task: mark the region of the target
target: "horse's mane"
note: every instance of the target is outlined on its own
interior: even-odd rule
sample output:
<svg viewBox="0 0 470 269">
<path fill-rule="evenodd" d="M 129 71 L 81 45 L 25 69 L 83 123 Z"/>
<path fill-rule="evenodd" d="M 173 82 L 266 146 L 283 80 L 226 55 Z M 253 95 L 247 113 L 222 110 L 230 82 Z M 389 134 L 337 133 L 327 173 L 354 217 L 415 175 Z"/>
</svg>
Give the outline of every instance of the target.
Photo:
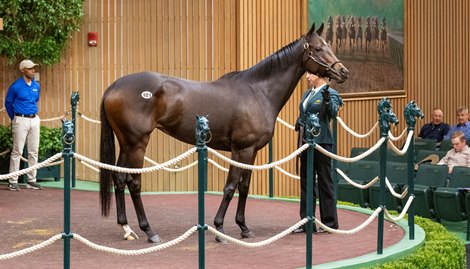
<svg viewBox="0 0 470 269">
<path fill-rule="evenodd" d="M 220 79 L 225 78 L 233 79 L 254 80 L 258 80 L 263 77 L 273 76 L 273 73 L 281 72 L 286 69 L 290 65 L 290 61 L 296 60 L 291 55 L 300 38 L 295 40 L 272 54 L 255 65 L 245 70 L 240 71 L 236 71 L 230 72 L 222 76 Z"/>
</svg>

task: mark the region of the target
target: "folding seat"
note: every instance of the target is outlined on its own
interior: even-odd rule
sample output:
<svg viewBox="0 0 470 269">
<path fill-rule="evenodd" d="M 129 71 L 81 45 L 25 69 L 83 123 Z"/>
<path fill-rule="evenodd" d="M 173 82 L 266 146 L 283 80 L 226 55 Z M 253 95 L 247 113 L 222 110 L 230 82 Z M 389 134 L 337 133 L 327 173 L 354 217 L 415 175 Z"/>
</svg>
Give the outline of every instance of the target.
<svg viewBox="0 0 470 269">
<path fill-rule="evenodd" d="M 440 187 L 444 187 L 447 185 L 448 171 L 448 167 L 445 165 L 423 164 L 420 165 L 415 177 L 414 194 L 415 196 L 413 204 L 414 203 L 415 214 L 419 216 L 434 219 L 436 219 L 436 214 L 434 208 L 434 202 L 433 195 L 436 188 Z"/>
<path fill-rule="evenodd" d="M 453 148 L 452 144 L 450 140 L 442 140 L 439 150 L 440 151 L 446 152 Z"/>
<path fill-rule="evenodd" d="M 407 161 L 407 154 L 401 155 L 399 155 L 394 151 L 390 148 L 387 148 L 387 162 L 395 162 L 406 163 Z M 401 149 L 400 147 L 399 149 Z"/>
<path fill-rule="evenodd" d="M 469 237 L 468 213 L 470 209 L 465 207 L 469 204 L 469 194 L 467 190 L 470 189 L 470 167 L 454 167 L 452 172 L 449 177 L 449 183 L 448 187 L 440 187 L 435 190 L 434 195 L 434 206 L 437 217 L 445 220 L 457 222 L 467 220 L 467 241 Z"/>
<path fill-rule="evenodd" d="M 408 180 L 407 163 L 397 162 L 387 162 L 386 167 L 386 176 L 391 184 L 393 188 L 396 193 L 401 194 L 404 189 L 403 186 L 407 184 Z M 393 196 L 388 187 L 385 185 L 385 207 L 389 210 L 394 210 L 401 211 L 402 207 L 402 199 Z M 369 188 L 369 198 L 370 202 L 369 205 L 373 210 L 379 206 L 379 200 L 380 188 L 379 181 Z"/>
<path fill-rule="evenodd" d="M 379 161 L 367 161 L 361 160 L 359 161 L 350 163 L 347 176 L 352 180 L 360 184 L 365 184 L 369 182 L 376 177 L 379 173 Z M 345 180 L 341 178 L 338 182 L 338 200 L 345 201 L 353 203 L 358 204 L 363 207 L 368 207 L 369 200 L 368 197 L 368 190 L 355 187 Z"/>
<path fill-rule="evenodd" d="M 415 149 L 415 153 L 421 150 L 436 150 L 436 140 L 432 139 L 415 138 L 414 145 Z"/>
<path fill-rule="evenodd" d="M 358 156 L 363 153 L 370 149 L 366 147 L 353 147 L 352 149 L 351 147 L 350 157 L 352 158 Z M 368 161 L 378 161 L 380 157 L 380 151 L 378 150 L 376 150 L 361 160 Z"/>
</svg>

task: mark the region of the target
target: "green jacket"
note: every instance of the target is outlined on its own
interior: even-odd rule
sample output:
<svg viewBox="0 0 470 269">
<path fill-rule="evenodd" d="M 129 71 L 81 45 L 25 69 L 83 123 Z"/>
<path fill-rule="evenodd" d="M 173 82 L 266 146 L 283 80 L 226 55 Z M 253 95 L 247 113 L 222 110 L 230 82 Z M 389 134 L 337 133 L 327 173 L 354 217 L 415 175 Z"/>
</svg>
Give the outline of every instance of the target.
<svg viewBox="0 0 470 269">
<path fill-rule="evenodd" d="M 329 104 L 325 104 L 323 101 L 323 97 L 321 92 L 323 91 L 323 87 L 317 91 L 314 96 L 312 96 L 306 105 L 305 110 L 303 104 L 312 89 L 308 90 L 304 93 L 299 106 L 299 116 L 296 122 L 295 130 L 299 130 L 299 126 L 305 127 L 305 121 L 308 114 L 318 114 L 319 119 L 321 127 L 321 131 L 318 137 L 315 138 L 315 143 L 320 144 L 334 144 L 332 133 L 330 127 L 330 123 L 331 119 L 336 118 L 339 107 L 343 105 L 343 102 L 337 91 L 329 87 L 330 99 Z M 305 132 L 303 139 L 305 142 Z"/>
</svg>

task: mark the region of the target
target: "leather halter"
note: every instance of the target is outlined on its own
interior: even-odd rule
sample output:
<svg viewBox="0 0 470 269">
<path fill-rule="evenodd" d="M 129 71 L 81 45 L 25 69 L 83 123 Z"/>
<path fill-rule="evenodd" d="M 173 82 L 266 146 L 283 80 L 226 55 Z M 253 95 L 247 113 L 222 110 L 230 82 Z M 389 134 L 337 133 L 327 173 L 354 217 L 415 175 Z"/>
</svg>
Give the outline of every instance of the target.
<svg viewBox="0 0 470 269">
<path fill-rule="evenodd" d="M 336 61 L 331 64 L 329 64 L 321 60 L 317 59 L 313 56 L 314 53 L 310 50 L 309 49 L 310 45 L 306 40 L 304 44 L 303 43 L 304 52 L 307 51 L 306 54 L 307 58 L 304 62 L 304 67 L 305 65 L 309 59 L 312 59 L 314 62 L 323 67 L 327 70 L 324 71 L 327 72 L 329 71 L 341 77 L 341 75 L 333 68 L 335 64 L 342 62 L 339 60 Z"/>
</svg>

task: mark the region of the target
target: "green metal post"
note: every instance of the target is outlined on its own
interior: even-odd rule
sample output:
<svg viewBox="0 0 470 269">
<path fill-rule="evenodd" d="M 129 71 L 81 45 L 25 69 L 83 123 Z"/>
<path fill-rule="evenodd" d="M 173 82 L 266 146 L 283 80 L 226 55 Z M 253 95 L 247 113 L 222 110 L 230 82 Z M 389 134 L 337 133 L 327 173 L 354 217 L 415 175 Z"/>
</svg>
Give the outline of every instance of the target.
<svg viewBox="0 0 470 269">
<path fill-rule="evenodd" d="M 384 142 L 380 148 L 380 182 L 379 186 L 380 190 L 379 195 L 379 205 L 382 209 L 379 214 L 378 223 L 377 254 L 382 254 L 383 252 L 384 214 L 386 208 L 385 203 L 385 185 L 387 153 L 388 135 L 390 128 L 390 123 L 398 124 L 398 120 L 392 109 L 391 101 L 387 98 L 382 98 L 378 105 L 379 121 L 380 132 L 381 138 L 385 138 Z"/>
<path fill-rule="evenodd" d="M 306 227 L 306 268 L 308 269 L 312 268 L 312 248 L 313 250 L 312 244 L 313 222 L 313 206 L 315 206 L 313 203 L 313 198 L 314 174 L 313 170 L 314 154 L 314 145 L 309 142 L 309 147 L 307 150 L 307 186 L 306 209 L 306 213 L 308 220 Z"/>
<path fill-rule="evenodd" d="M 307 150 L 307 179 L 306 206 L 306 213 L 308 220 L 306 227 L 306 268 L 308 269 L 312 268 L 312 238 L 314 217 L 313 212 L 313 207 L 316 206 L 313 200 L 314 174 L 314 159 L 315 137 L 319 134 L 320 130 L 320 126 L 318 117 L 314 114 L 309 114 L 306 120 L 306 124 L 305 129 L 306 140 L 310 147 Z"/>
<path fill-rule="evenodd" d="M 76 118 L 77 106 L 80 98 L 79 97 L 79 93 L 77 92 L 72 92 L 71 99 L 72 122 L 73 126 L 76 126 Z M 72 158 L 72 187 L 75 188 L 76 184 L 75 180 L 76 178 L 76 160 Z M 75 139 L 72 145 L 72 151 L 75 152 L 76 150 L 76 142 Z M 76 135 L 76 131 L 74 127 L 73 129 L 73 134 L 75 138 Z"/>
<path fill-rule="evenodd" d="M 378 225 L 378 231 L 377 250 L 377 254 L 383 254 L 383 239 L 384 217 L 384 211 L 386 207 L 385 204 L 385 187 L 386 167 L 387 145 L 388 138 L 386 138 L 385 142 L 381 145 L 380 150 L 380 182 L 379 186 L 380 190 L 379 195 L 379 204 L 383 210 L 379 212 Z"/>
<path fill-rule="evenodd" d="M 63 124 L 63 146 L 64 170 L 64 233 L 61 235 L 64 240 L 64 268 L 70 268 L 70 239 L 74 236 L 71 232 L 70 217 L 71 200 L 70 189 L 70 178 L 71 174 L 70 163 L 73 156 L 72 145 L 74 140 L 73 129 L 74 129 L 73 124 L 69 121 L 65 121 Z"/>
<path fill-rule="evenodd" d="M 413 99 L 405 106 L 404 115 L 408 131 L 408 134 L 415 130 L 416 118 L 424 118 L 424 115 L 421 110 L 417 105 Z M 408 193 L 408 198 L 414 196 L 414 159 L 415 155 L 414 136 L 410 142 L 409 148 L 407 153 L 408 155 L 407 159 Z M 415 204 L 413 201 L 408 212 L 409 238 L 410 240 L 414 240 L 415 234 L 414 224 Z"/>
<path fill-rule="evenodd" d="M 269 197 L 271 198 L 274 196 L 273 191 L 274 181 L 273 168 L 270 168 L 269 171 Z M 270 139 L 268 144 L 269 152 L 268 158 L 269 163 L 272 163 L 273 161 L 273 150 L 272 139 Z"/>
<path fill-rule="evenodd" d="M 197 224 L 199 238 L 198 236 L 199 258 L 199 268 L 201 269 L 205 268 L 205 230 L 207 230 L 207 225 L 205 225 L 205 202 L 204 197 L 205 191 L 205 187 L 207 180 L 207 151 L 206 142 L 208 137 L 207 136 L 210 132 L 207 118 L 198 116 L 196 118 L 196 144 L 198 155 L 198 226 Z"/>
<path fill-rule="evenodd" d="M 411 140 L 407 154 L 408 154 L 407 159 L 407 167 L 408 187 L 408 198 L 414 196 L 414 158 L 415 154 L 414 145 L 414 136 Z M 414 205 L 415 203 L 413 202 L 410 207 L 408 213 L 409 236 L 409 240 L 414 240 L 415 235 L 414 224 Z M 409 127 L 408 128 L 408 133 L 410 133 L 413 129 Z"/>
</svg>

